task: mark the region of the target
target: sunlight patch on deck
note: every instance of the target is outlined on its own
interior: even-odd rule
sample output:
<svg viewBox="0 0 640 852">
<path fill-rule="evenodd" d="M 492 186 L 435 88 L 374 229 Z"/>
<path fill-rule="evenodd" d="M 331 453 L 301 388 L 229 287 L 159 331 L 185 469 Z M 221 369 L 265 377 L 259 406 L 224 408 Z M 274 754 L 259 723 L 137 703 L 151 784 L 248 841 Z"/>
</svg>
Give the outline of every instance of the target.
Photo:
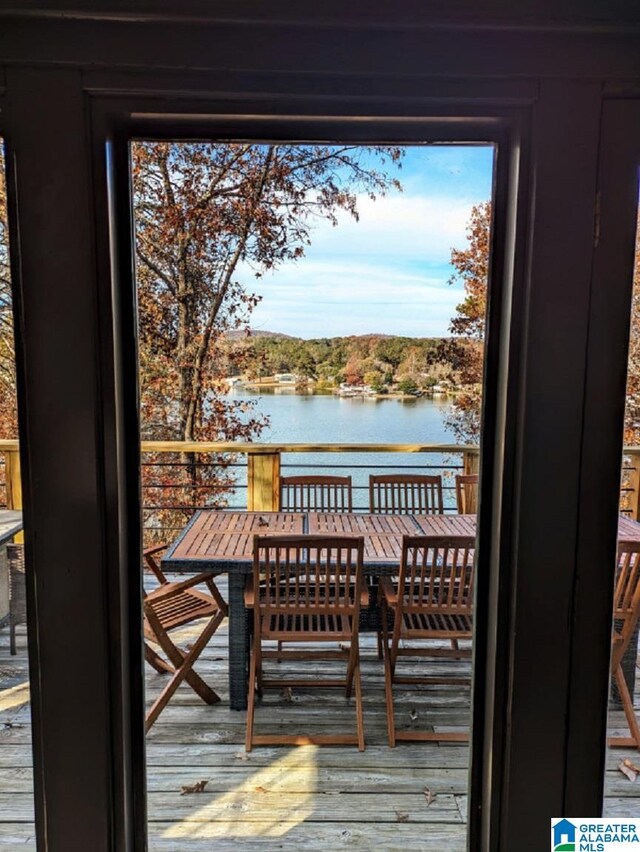
<svg viewBox="0 0 640 852">
<path fill-rule="evenodd" d="M 310 745 L 293 748 L 268 766 L 260 768 L 232 791 L 212 798 L 208 797 L 205 805 L 163 832 L 164 838 L 203 838 L 220 836 L 220 825 L 212 820 L 228 819 L 231 813 L 246 814 L 247 819 L 225 823 L 224 836 L 228 838 L 279 837 L 305 821 L 313 814 L 313 802 L 317 787 L 317 765 L 316 754 L 319 746 Z M 256 797 L 276 790 L 279 795 L 279 807 L 272 811 L 260 808 L 259 821 L 255 821 L 256 813 L 255 807 Z M 194 794 L 195 804 L 207 791 L 203 794 Z"/>
<path fill-rule="evenodd" d="M 9 688 L 0 690 L 0 712 L 14 709 L 30 702 L 30 692 L 29 681 L 25 682 Z"/>
</svg>

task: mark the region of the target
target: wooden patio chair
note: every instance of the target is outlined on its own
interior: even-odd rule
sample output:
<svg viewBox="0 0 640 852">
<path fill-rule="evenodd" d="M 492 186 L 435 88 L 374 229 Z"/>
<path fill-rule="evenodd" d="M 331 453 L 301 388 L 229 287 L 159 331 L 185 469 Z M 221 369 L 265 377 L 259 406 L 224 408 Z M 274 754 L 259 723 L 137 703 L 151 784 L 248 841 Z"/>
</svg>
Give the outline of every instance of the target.
<svg viewBox="0 0 640 852">
<path fill-rule="evenodd" d="M 280 477 L 280 510 L 284 512 L 352 512 L 352 476 L 342 476 L 306 475 L 300 476 Z M 282 648 L 282 643 L 278 642 L 278 648 Z"/>
<path fill-rule="evenodd" d="M 360 751 L 365 749 L 358 636 L 360 603 L 369 599 L 364 585 L 362 569 L 364 542 L 362 537 L 309 536 L 255 536 L 253 574 L 248 580 L 245 595 L 245 604 L 253 610 L 253 634 L 250 667 L 246 737 L 246 750 L 250 752 L 254 745 L 312 744 L 357 744 Z M 254 735 L 254 720 L 256 693 L 261 697 L 264 688 L 282 689 L 284 687 L 322 688 L 336 687 L 345 689 L 347 699 L 355 689 L 357 734 L 297 735 Z M 263 676 L 263 660 L 271 658 L 282 660 L 345 660 L 346 676 L 340 679 L 306 678 L 270 680 Z M 316 649 L 270 650 L 264 648 L 263 643 L 270 640 L 280 643 L 350 643 L 335 650 L 325 647 Z"/>
<path fill-rule="evenodd" d="M 618 542 L 618 560 L 614 596 L 614 609 L 613 613 L 614 625 L 612 644 L 612 673 L 621 701 L 631 737 L 609 737 L 608 744 L 612 747 L 640 748 L 640 730 L 634 709 L 633 702 L 624 675 L 622 664 L 623 658 L 629 647 L 640 617 L 640 542 Z"/>
<path fill-rule="evenodd" d="M 10 641 L 10 654 L 15 656 L 17 652 L 16 643 L 16 625 L 27 624 L 26 593 L 25 564 L 24 544 L 7 544 L 6 552 L 9 574 L 9 619 Z"/>
<path fill-rule="evenodd" d="M 371 475 L 369 479 L 370 505 L 370 512 L 388 514 L 442 514 L 444 509 L 443 504 L 442 479 L 439 475 L 395 474 L 387 475 Z"/>
<path fill-rule="evenodd" d="M 445 647 L 407 646 L 404 641 L 427 640 L 455 640 L 472 638 L 472 612 L 475 541 L 474 537 L 404 536 L 399 574 L 396 579 L 385 577 L 380 582 L 382 637 L 384 653 L 386 706 L 389 746 L 394 747 L 397 740 L 440 741 L 468 741 L 468 734 L 463 732 L 401 731 L 396 729 L 394 716 L 393 689 L 394 684 L 469 684 L 471 679 L 464 677 L 403 676 L 396 672 L 399 657 L 471 657 L 471 650 Z M 388 630 L 388 612 L 393 613 L 393 629 Z"/>
<path fill-rule="evenodd" d="M 280 510 L 284 512 L 352 512 L 352 476 L 312 476 L 293 476 L 280 478 Z"/>
<path fill-rule="evenodd" d="M 476 473 L 468 475 L 456 475 L 455 482 L 457 508 L 458 514 L 473 514 L 477 512 L 477 501 L 479 477 Z"/>
<path fill-rule="evenodd" d="M 145 727 L 149 730 L 181 683 L 185 681 L 208 704 L 215 704 L 220 698 L 193 669 L 194 664 L 221 623 L 228 613 L 228 608 L 210 573 L 202 573 L 179 582 L 170 582 L 161 570 L 157 555 L 167 548 L 164 544 L 143 551 L 144 561 L 158 580 L 160 586 L 148 593 L 144 593 L 143 601 L 145 649 L 145 659 L 158 672 L 172 674 L 171 678 L 147 713 Z M 203 619 L 207 619 L 201 633 L 188 649 L 181 650 L 168 635 L 174 630 Z M 166 660 L 156 652 L 150 643 L 158 644 L 166 656 Z M 204 590 L 195 587 L 204 586 Z"/>
</svg>

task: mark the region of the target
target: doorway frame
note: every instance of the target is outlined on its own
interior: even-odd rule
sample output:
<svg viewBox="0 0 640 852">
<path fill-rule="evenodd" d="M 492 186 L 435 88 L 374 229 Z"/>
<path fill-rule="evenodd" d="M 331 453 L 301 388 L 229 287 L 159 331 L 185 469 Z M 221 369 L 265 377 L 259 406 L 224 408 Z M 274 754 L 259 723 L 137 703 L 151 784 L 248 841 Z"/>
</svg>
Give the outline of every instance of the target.
<svg viewBox="0 0 640 852">
<path fill-rule="evenodd" d="M 404 130 L 418 124 L 444 128 L 441 141 L 460 141 L 483 125 L 499 136 L 507 127 L 511 157 L 501 159 L 500 168 L 511 177 L 511 191 L 496 199 L 496 227 L 503 236 L 504 255 L 496 258 L 494 282 L 517 282 L 504 290 L 488 326 L 495 342 L 487 351 L 487 407 L 495 421 L 484 424 L 494 438 L 483 442 L 482 514 L 479 527 L 481 567 L 487 559 L 486 582 L 477 589 L 480 623 L 473 706 L 477 732 L 472 748 L 470 839 L 473 850 L 509 849 L 521 826 L 531 819 L 532 801 L 511 789 L 522 753 L 527 754 L 527 724 L 514 725 L 521 715 L 527 723 L 526 695 L 513 688 L 521 657 L 514 632 L 532 626 L 531 614 L 517 606 L 522 599 L 520 553 L 532 532 L 521 528 L 522 497 L 534 473 L 526 468 L 528 399 L 531 376 L 531 318 L 540 315 L 530 296 L 542 276 L 535 223 L 533 164 L 554 174 L 553 152 L 532 144 L 532 128 L 555 119 L 562 129 L 568 105 L 579 99 L 583 114 L 569 138 L 599 125 L 601 90 L 563 81 L 545 89 L 527 81 L 467 83 L 462 88 L 440 80 L 407 107 L 406 91 L 384 98 L 335 97 L 330 104 L 310 95 L 302 115 L 300 95 L 219 97 L 211 85 L 192 76 L 170 75 L 160 84 L 154 75 L 132 79 L 102 71 L 83 74 L 82 96 L 73 95 L 74 124 L 59 135 L 57 152 L 63 151 L 64 132 L 88 134 L 96 308 L 94 320 L 97 384 L 101 391 L 97 432 L 101 526 L 96 538 L 97 567 L 92 581 L 105 592 L 103 637 L 82 651 L 86 660 L 104 658 L 108 712 L 99 704 L 102 696 L 87 696 L 87 717 L 96 735 L 90 751 L 78 756 L 108 771 L 107 785 L 85 792 L 107 811 L 108 835 L 89 825 L 96 848 L 145 848 L 145 821 L 142 719 L 142 658 L 133 650 L 140 637 L 136 614 L 139 595 L 139 532 L 126 526 L 139 500 L 138 473 L 137 419 L 126 411 L 136 396 L 124 369 L 136 352 L 131 301 L 132 259 L 121 248 L 130 243 L 130 206 L 124 154 L 129 137 L 151 133 L 169 138 L 211 134 L 222 113 L 238 135 L 239 120 L 262 115 L 290 140 L 296 127 L 327 129 L 350 121 L 366 141 L 372 117 Z M 18 160 L 8 168 L 14 191 L 11 207 L 11 235 L 17 247 L 12 260 L 21 333 L 18 348 L 22 388 L 20 437 L 25 486 L 25 514 L 34 596 L 28 628 L 36 630 L 43 650 L 30 649 L 32 673 L 41 679 L 49 701 L 66 700 L 55 686 L 56 638 L 38 584 L 65 564 L 57 553 L 45 567 L 46 549 L 33 535 L 58 496 L 55 478 L 38 478 L 43 468 L 33 416 L 44 396 L 33 371 L 36 319 L 46 320 L 35 301 L 35 276 L 22 262 L 33 243 L 22 253 L 21 233 L 33 234 L 34 218 L 19 197 L 34 187 L 21 174 L 37 147 L 30 136 L 25 154 L 26 115 L 13 101 L 2 124 L 8 147 Z M 66 773 L 50 758 L 54 733 L 61 751 L 73 744 L 73 719 L 60 729 L 38 709 L 41 730 L 34 733 L 37 771 L 42 780 L 37 799 L 40 848 L 58 848 L 84 795 L 78 785 L 59 795 Z M 581 752 L 579 772 L 572 770 L 572 753 L 549 754 L 546 770 L 562 776 L 561 795 L 552 790 L 547 800 L 584 811 L 599 798 L 594 771 L 603 767 L 603 730 L 599 741 Z M 569 676 L 573 695 L 591 694 L 594 672 L 605 670 L 601 655 L 586 673 L 586 649 L 578 641 L 590 614 L 603 605 L 587 595 L 579 627 L 573 607 L 559 654 L 565 663 L 565 644 L 571 640 L 571 666 L 556 676 Z M 584 712 L 562 695 L 560 712 L 539 702 L 537 724 L 566 744 Z M 71 91 L 71 72 L 30 69 L 11 72 L 9 89 L 39 75 L 58 80 L 60 90 Z M 584 264 L 592 267 L 583 228 L 592 186 L 579 199 L 580 216 L 567 227 L 580 243 Z M 584 438 L 596 434 L 590 418 L 582 417 L 582 463 L 596 462 L 599 445 Z M 508 310 L 516 320 L 498 342 L 492 328 Z M 591 142 L 577 153 L 576 173 L 595 156 L 590 135 Z M 580 327 L 567 331 L 580 348 L 584 333 L 583 306 L 578 306 Z M 59 122 L 58 107 L 44 108 L 44 124 L 54 130 Z M 69 484 L 87 485 L 87 472 L 69 472 Z M 549 615 L 550 622 L 569 602 L 564 592 Z M 86 324 L 87 311 L 70 307 L 73 319 Z M 615 334 L 620 325 L 608 321 L 601 328 L 605 335 Z M 578 553 L 585 526 L 579 524 L 574 541 Z M 596 558 L 586 550 L 580 558 L 592 569 Z M 573 591 L 576 571 L 570 564 L 565 571 Z M 598 692 L 599 704 L 588 711 L 592 720 L 603 705 Z M 613 491 L 602 498 L 611 514 Z M 528 780 L 534 786 L 539 773 L 535 769 Z M 66 579 L 60 573 L 57 581 L 64 592 Z"/>
</svg>

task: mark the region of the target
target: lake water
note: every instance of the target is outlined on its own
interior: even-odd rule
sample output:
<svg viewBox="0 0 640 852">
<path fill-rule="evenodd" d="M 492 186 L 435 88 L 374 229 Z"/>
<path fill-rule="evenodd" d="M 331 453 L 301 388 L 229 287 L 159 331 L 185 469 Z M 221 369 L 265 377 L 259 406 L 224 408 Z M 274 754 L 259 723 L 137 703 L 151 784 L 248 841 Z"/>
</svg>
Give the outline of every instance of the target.
<svg viewBox="0 0 640 852">
<path fill-rule="evenodd" d="M 259 442 L 299 443 L 456 443 L 453 434 L 446 428 L 445 419 L 452 403 L 444 398 L 424 398 L 411 401 L 341 398 L 331 395 L 297 395 L 291 392 L 251 393 L 243 389 L 230 395 L 232 399 L 257 401 L 257 411 L 270 417 L 270 426 L 258 437 Z M 282 455 L 282 474 L 287 475 L 335 473 L 341 475 L 352 474 L 354 490 L 354 506 L 364 508 L 368 503 L 368 478 L 370 473 L 404 471 L 444 473 L 445 501 L 450 507 L 455 504 L 452 476 L 456 471 L 451 466 L 462 464 L 460 457 L 433 453 L 426 454 L 368 453 L 312 454 L 291 453 Z M 232 505 L 244 505 L 246 500 L 246 478 L 243 470 L 238 479 L 239 488 Z"/>
</svg>

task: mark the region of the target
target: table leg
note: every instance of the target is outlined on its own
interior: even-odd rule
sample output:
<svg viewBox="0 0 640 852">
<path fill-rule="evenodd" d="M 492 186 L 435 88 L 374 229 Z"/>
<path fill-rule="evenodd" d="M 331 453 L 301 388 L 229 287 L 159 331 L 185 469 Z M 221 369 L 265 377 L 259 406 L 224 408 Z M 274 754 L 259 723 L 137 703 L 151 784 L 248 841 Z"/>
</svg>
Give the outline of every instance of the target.
<svg viewBox="0 0 640 852">
<path fill-rule="evenodd" d="M 246 710 L 247 704 L 247 683 L 248 679 L 247 656 L 248 642 L 247 638 L 248 624 L 244 602 L 244 592 L 245 578 L 244 574 L 230 572 L 228 589 L 229 599 L 229 682 L 230 708 L 234 710 Z"/>
</svg>

